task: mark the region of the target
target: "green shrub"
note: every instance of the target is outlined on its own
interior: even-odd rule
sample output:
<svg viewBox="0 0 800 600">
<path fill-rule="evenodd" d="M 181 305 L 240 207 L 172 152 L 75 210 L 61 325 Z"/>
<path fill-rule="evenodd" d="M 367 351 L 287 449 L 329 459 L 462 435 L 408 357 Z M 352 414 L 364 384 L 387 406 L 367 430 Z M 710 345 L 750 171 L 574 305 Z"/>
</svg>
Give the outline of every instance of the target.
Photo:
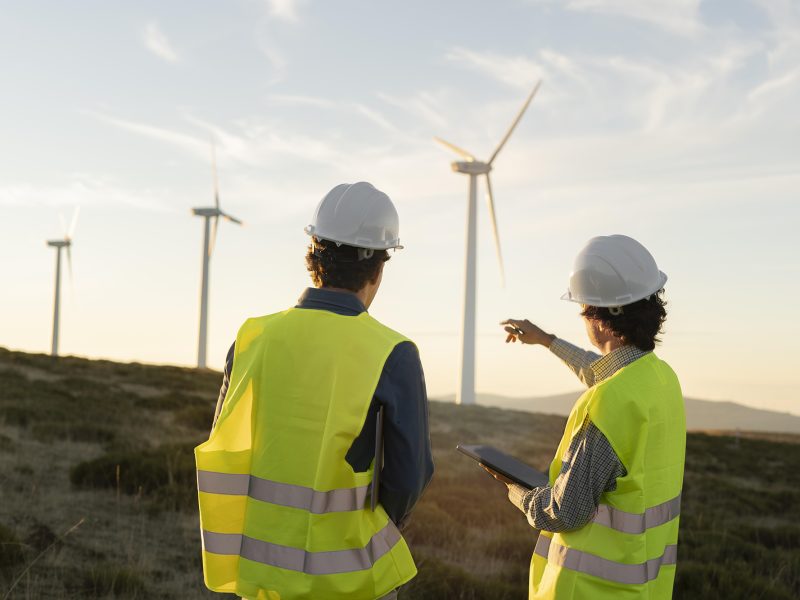
<svg viewBox="0 0 800 600">
<path fill-rule="evenodd" d="M 4 526 L 0 524 L 0 571 L 6 571 L 10 568 L 14 567 L 24 562 L 24 546 L 12 531 Z"/>
<path fill-rule="evenodd" d="M 141 575 L 132 569 L 111 564 L 97 564 L 89 569 L 75 573 L 67 586 L 79 593 L 81 598 L 99 598 L 111 595 L 118 597 L 145 597 L 146 586 Z"/>
<path fill-rule="evenodd" d="M 193 399 L 191 404 L 183 407 L 174 413 L 174 422 L 176 425 L 200 431 L 209 432 L 213 421 L 215 407 L 206 402 L 201 404 L 197 399 Z"/>
<path fill-rule="evenodd" d="M 44 443 L 49 443 L 55 440 L 67 440 L 81 442 L 108 444 L 116 438 L 114 430 L 104 425 L 87 422 L 79 423 L 57 422 L 34 423 L 31 432 L 34 438 Z"/>
<path fill-rule="evenodd" d="M 138 494 L 149 497 L 161 508 L 174 509 L 193 509 L 196 505 L 196 473 L 192 444 L 164 446 L 148 451 L 112 452 L 93 460 L 80 463 L 70 470 L 70 480 L 73 485 L 84 488 L 95 488 L 118 489 L 123 493 L 131 495 Z"/>
<path fill-rule="evenodd" d="M 401 589 L 401 597 L 420 600 L 516 600 L 527 597 L 527 580 L 523 583 L 511 583 L 503 576 L 484 578 L 477 577 L 460 568 L 431 557 L 420 557 L 418 561 L 418 576 Z"/>
</svg>

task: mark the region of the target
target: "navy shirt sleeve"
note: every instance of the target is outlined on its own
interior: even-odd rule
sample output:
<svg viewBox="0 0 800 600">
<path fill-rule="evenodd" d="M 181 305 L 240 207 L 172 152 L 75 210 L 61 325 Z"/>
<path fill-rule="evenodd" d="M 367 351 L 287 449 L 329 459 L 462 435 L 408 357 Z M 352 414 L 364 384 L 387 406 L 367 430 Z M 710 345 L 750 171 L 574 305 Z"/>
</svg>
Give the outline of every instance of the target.
<svg viewBox="0 0 800 600">
<path fill-rule="evenodd" d="M 434 468 L 430 440 L 428 417 L 428 404 L 423 370 L 416 346 L 410 342 L 402 342 L 395 347 L 386 362 L 374 395 L 364 427 L 346 455 L 346 459 L 356 471 L 366 471 L 374 458 L 376 417 L 379 406 L 384 406 L 384 464 L 381 476 L 380 502 L 391 519 L 398 525 L 403 525 L 432 478 Z"/>
<path fill-rule="evenodd" d="M 225 366 L 223 373 L 223 380 L 219 394 L 212 426 L 212 431 L 215 426 L 220 414 L 230 383 L 234 357 L 235 341 L 231 346 L 227 355 Z"/>
</svg>

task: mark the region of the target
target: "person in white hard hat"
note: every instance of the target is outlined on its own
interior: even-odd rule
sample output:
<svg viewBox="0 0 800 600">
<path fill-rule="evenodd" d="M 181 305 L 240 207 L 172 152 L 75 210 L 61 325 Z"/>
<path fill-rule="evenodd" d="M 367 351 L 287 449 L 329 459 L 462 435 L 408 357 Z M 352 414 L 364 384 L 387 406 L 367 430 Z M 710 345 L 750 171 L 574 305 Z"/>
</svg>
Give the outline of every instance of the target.
<svg viewBox="0 0 800 600">
<path fill-rule="evenodd" d="M 614 235 L 591 238 L 575 259 L 565 300 L 579 303 L 589 340 L 599 353 L 584 350 L 548 333 L 529 320 L 511 319 L 502 322 L 509 342 L 544 346 L 564 362 L 589 389 L 575 403 L 549 471 L 549 485 L 530 490 L 491 473 L 508 485 L 509 498 L 540 533 L 531 564 L 530 599 L 587 599 L 644 598 L 651 600 L 671 598 L 675 571 L 686 430 L 683 398 L 678 380 L 671 368 L 652 353 L 666 316 L 663 287 L 667 279 L 645 247 L 628 236 Z"/>
<path fill-rule="evenodd" d="M 390 198 L 367 182 L 337 185 L 321 200 L 306 231 L 311 238 L 304 261 L 315 286 L 304 291 L 294 309 L 246 321 L 229 353 L 210 440 L 197 449 L 206 585 L 215 591 L 232 592 L 246 598 L 315 599 L 362 598 L 396 598 L 397 589 L 416 575 L 416 567 L 400 531 L 433 475 L 425 381 L 417 347 L 412 341 L 375 320 L 367 312 L 380 287 L 389 251 L 401 247 L 398 214 Z M 233 547 L 213 529 L 230 510 L 230 496 L 246 493 L 250 513 L 229 516 L 225 534 L 238 534 L 249 542 Z M 217 447 L 230 447 L 230 461 L 210 458 Z M 250 452 L 249 473 L 241 474 L 242 451 Z M 237 405 L 252 406 L 237 417 Z M 250 477 L 248 484 L 235 483 L 242 477 Z"/>
</svg>

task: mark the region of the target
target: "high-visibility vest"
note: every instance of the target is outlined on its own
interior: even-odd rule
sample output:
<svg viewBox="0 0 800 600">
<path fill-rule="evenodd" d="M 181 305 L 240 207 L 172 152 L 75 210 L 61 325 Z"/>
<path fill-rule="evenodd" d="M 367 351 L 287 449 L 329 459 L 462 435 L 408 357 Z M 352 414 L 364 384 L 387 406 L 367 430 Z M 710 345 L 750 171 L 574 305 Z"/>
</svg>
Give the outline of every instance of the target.
<svg viewBox="0 0 800 600">
<path fill-rule="evenodd" d="M 667 364 L 650 353 L 621 369 L 609 378 L 587 390 L 577 401 L 571 412 L 560 444 L 549 471 L 551 486 L 561 470 L 563 456 L 587 416 L 604 434 L 627 471 L 626 476 L 617 479 L 617 490 L 602 494 L 595 517 L 580 529 L 562 533 L 541 532 L 532 557 L 530 576 L 530 598 L 538 600 L 565 599 L 613 600 L 630 599 L 665 600 L 671 598 L 676 566 L 680 503 L 684 467 L 686 430 L 683 398 L 677 377 Z"/>
<path fill-rule="evenodd" d="M 212 591 L 234 593 L 248 599 L 375 600 L 413 578 L 417 570 L 403 537 L 379 504 L 374 512 L 368 507 L 373 471 L 355 472 L 344 457 L 360 433 L 385 362 L 395 345 L 407 339 L 379 323 L 365 312 L 357 316 L 342 316 L 327 311 L 296 308 L 247 321 L 238 332 L 230 384 L 223 409 L 208 441 L 195 448 L 205 584 Z"/>
</svg>

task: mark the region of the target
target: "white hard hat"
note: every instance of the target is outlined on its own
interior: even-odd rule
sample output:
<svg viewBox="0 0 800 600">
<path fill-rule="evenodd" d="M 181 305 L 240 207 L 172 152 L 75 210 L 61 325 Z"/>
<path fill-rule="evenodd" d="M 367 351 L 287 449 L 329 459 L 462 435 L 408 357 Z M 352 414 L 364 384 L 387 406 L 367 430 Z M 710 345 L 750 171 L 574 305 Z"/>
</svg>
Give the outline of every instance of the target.
<svg viewBox="0 0 800 600">
<path fill-rule="evenodd" d="M 645 247 L 634 239 L 624 235 L 592 237 L 576 257 L 570 277 L 569 286 L 562 299 L 598 307 L 619 307 L 634 303 L 651 295 L 663 288 L 668 276 L 659 270 L 653 257 Z"/>
<path fill-rule="evenodd" d="M 318 204 L 311 223 L 304 229 L 308 235 L 321 239 L 365 249 L 382 250 L 393 248 L 401 248 L 399 237 L 399 219 L 398 214 L 390 198 L 367 182 L 359 182 L 352 184 L 338 184 Z"/>
</svg>

